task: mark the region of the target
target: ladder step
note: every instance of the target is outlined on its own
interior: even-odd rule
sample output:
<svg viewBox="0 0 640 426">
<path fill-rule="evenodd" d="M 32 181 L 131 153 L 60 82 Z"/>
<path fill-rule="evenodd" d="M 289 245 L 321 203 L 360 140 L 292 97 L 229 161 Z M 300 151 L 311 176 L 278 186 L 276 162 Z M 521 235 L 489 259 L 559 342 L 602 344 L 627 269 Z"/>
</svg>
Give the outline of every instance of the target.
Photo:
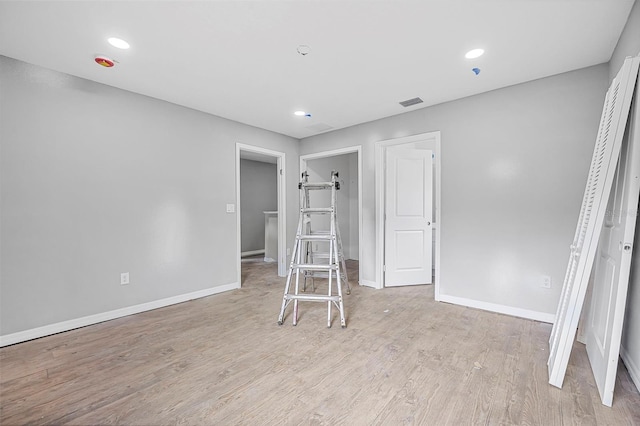
<svg viewBox="0 0 640 426">
<path fill-rule="evenodd" d="M 315 258 L 320 259 L 328 259 L 329 257 L 329 252 L 319 251 L 313 251 L 309 253 Z M 342 261 L 343 254 L 340 250 L 338 253 L 339 260 L 340 258 Z"/>
<path fill-rule="evenodd" d="M 298 235 L 296 238 L 303 241 L 306 240 L 312 240 L 317 241 L 315 240 L 324 241 L 331 241 L 333 238 L 333 236 L 327 234 L 325 235 L 319 235 L 313 234 L 309 235 L 307 234 L 305 235 Z"/>
<path fill-rule="evenodd" d="M 318 271 L 326 271 L 335 270 L 337 269 L 337 265 L 324 264 L 294 264 L 293 263 L 292 268 L 297 269 L 309 270 Z"/>
<path fill-rule="evenodd" d="M 296 295 L 292 294 L 288 294 L 284 296 L 288 300 L 293 300 L 314 301 L 325 302 L 327 301 L 338 302 L 340 301 L 340 297 L 336 295 L 334 296 L 323 295 L 307 294 L 300 294 Z"/>
<path fill-rule="evenodd" d="M 328 272 L 318 271 L 311 271 L 306 275 L 307 277 L 320 278 L 329 278 L 329 274 Z M 340 273 L 340 277 L 343 282 L 347 282 L 347 278 L 344 273 Z M 332 278 L 336 278 L 336 274 L 332 270 Z"/>
<path fill-rule="evenodd" d="M 330 257 L 328 252 L 310 252 L 311 256 L 315 259 L 329 259 L 329 257 Z"/>
<path fill-rule="evenodd" d="M 331 213 L 333 212 L 333 208 L 332 207 L 328 207 L 326 208 L 305 208 L 301 209 L 301 212 L 304 213 Z"/>
</svg>

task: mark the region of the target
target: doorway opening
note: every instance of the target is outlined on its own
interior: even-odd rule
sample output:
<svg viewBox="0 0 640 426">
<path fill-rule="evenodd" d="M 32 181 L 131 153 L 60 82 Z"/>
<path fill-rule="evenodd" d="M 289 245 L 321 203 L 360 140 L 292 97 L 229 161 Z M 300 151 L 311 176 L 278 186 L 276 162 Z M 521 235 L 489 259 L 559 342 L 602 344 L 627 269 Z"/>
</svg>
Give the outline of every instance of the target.
<svg viewBox="0 0 640 426">
<path fill-rule="evenodd" d="M 278 275 L 282 277 L 286 275 L 286 192 L 285 153 L 248 145 L 237 143 L 236 148 L 237 255 L 237 270 L 238 284 L 242 286 L 242 277 L 241 270 L 243 257 L 256 259 L 267 262 L 277 262 Z"/>
<path fill-rule="evenodd" d="M 423 265 L 431 265 L 431 277 L 423 283 L 434 282 L 435 300 L 439 300 L 440 282 L 441 184 L 440 133 L 438 131 L 377 142 L 375 146 L 376 228 L 376 288 L 386 287 L 386 268 L 392 255 L 399 256 L 400 260 L 410 260 L 412 264 L 403 269 L 409 272 L 420 269 L 413 264 L 420 260 L 427 260 Z M 397 190 L 389 186 L 396 183 L 410 189 L 405 199 L 411 200 L 417 189 L 425 203 L 419 204 L 405 204 L 400 207 L 392 203 L 397 203 L 401 194 L 394 193 L 392 198 L 388 192 Z M 394 212 L 400 212 L 400 216 L 416 216 L 422 219 L 422 228 L 418 229 L 411 225 L 392 221 L 388 216 L 391 207 Z M 400 237 L 395 239 L 388 232 L 395 226 Z M 428 240 L 416 241 L 415 235 L 429 236 Z M 402 285 L 403 278 L 394 277 L 394 285 Z M 419 161 L 423 158 L 431 157 L 431 162 Z M 397 162 L 389 168 L 388 161 Z M 393 176 L 388 178 L 390 168 L 393 172 Z M 426 254 L 430 259 L 419 259 Z M 403 215 L 402 208 L 409 212 Z M 407 284 L 411 283 L 412 278 L 408 278 Z M 418 251 L 415 246 L 420 246 Z"/>
<path fill-rule="evenodd" d="M 352 261 L 358 261 L 358 285 L 361 275 L 360 260 L 362 256 L 362 167 L 361 146 L 355 146 L 300 156 L 300 172 L 308 171 L 310 182 L 319 181 L 329 181 L 332 169 L 338 172 L 341 188 L 337 195 L 338 223 L 340 230 L 344 256 L 348 263 Z M 350 284 L 355 284 L 352 280 Z"/>
</svg>

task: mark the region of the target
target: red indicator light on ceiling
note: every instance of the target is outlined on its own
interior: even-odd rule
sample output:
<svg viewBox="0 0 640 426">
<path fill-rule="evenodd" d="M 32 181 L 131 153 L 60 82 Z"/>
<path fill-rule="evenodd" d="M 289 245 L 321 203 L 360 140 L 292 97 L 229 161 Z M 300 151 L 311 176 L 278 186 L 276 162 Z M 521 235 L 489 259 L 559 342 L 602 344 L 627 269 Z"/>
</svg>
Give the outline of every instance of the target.
<svg viewBox="0 0 640 426">
<path fill-rule="evenodd" d="M 95 62 L 100 65 L 104 67 L 109 68 L 114 66 L 114 61 L 106 57 L 100 56 L 96 56 L 95 58 Z"/>
</svg>

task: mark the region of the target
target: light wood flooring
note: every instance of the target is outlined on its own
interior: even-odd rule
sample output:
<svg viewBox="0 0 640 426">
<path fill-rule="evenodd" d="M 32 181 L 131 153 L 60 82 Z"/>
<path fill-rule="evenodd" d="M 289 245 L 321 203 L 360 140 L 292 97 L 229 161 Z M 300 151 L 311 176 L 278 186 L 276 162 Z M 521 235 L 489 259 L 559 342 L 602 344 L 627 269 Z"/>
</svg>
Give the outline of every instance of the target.
<svg viewBox="0 0 640 426">
<path fill-rule="evenodd" d="M 276 264 L 244 263 L 242 289 L 131 316 L 0 349 L 0 425 L 26 424 L 247 425 L 471 425 L 640 425 L 640 396 L 621 363 L 612 409 L 601 405 L 583 345 L 575 344 L 564 385 L 561 390 L 548 385 L 546 363 L 551 325 L 433 301 L 433 286 L 423 286 L 377 290 L 354 285 L 352 294 L 345 297 L 348 328 L 341 329 L 335 308 L 333 328 L 326 329 L 326 304 L 301 301 L 299 326 L 292 327 L 290 309 L 284 326 L 276 325 L 285 280 L 276 276 Z M 353 283 L 357 281 L 356 262 L 348 262 Z"/>
</svg>

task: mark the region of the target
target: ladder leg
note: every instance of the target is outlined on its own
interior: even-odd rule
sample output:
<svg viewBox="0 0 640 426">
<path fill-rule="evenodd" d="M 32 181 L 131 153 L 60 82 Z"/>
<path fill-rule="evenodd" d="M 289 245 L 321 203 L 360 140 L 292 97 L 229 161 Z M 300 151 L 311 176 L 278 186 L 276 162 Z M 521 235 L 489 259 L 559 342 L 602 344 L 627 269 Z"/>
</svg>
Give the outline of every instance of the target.
<svg viewBox="0 0 640 426">
<path fill-rule="evenodd" d="M 292 273 L 293 269 L 295 256 L 298 249 L 299 242 L 297 240 L 294 246 L 293 252 L 287 277 L 282 304 L 278 319 L 278 325 L 282 325 L 284 321 L 284 316 L 286 308 L 288 304 L 287 296 L 289 292 L 291 284 Z"/>
<path fill-rule="evenodd" d="M 293 318 L 293 325 L 295 326 L 297 325 L 298 311 L 298 298 L 294 299 Z M 300 272 L 300 268 L 296 268 L 295 295 L 299 295 L 299 284 Z M 301 256 L 301 250 L 297 250 L 297 263 L 300 264 Z M 298 239 L 297 244 L 303 243 Z"/>
<path fill-rule="evenodd" d="M 346 323 L 344 309 L 341 278 L 339 266 L 336 275 L 336 280 L 337 292 L 339 297 L 338 302 L 338 306 L 340 313 L 341 328 L 346 328 Z M 335 257 L 335 261 L 336 265 L 339 265 L 338 255 L 336 252 Z"/>
<path fill-rule="evenodd" d="M 330 328 L 331 326 L 332 301 L 328 301 L 327 318 L 327 327 Z M 332 295 L 332 284 L 333 272 L 331 269 L 328 274 L 328 296 L 331 297 Z M 329 264 L 333 263 L 332 262 L 334 251 L 334 243 L 332 238 L 329 243 Z M 333 228 L 333 223 L 331 225 Z M 332 220 L 333 222 L 333 217 Z"/>
<path fill-rule="evenodd" d="M 293 272 L 295 259 L 301 248 L 299 239 L 297 237 L 296 239 L 291 257 L 290 264 L 285 287 L 281 308 L 278 319 L 278 324 L 282 325 L 284 321 L 284 315 L 287 307 L 290 302 L 287 298 L 290 290 L 291 285 L 292 273 Z M 302 217 L 301 215 L 298 225 L 297 230 L 297 235 L 300 235 L 303 226 Z"/>
<path fill-rule="evenodd" d="M 309 242 L 304 242 L 302 243 L 304 248 L 305 258 L 305 262 L 303 263 L 308 263 L 309 255 Z M 303 278 L 303 284 L 302 291 L 305 292 L 307 291 L 307 274 L 305 271 Z"/>
<path fill-rule="evenodd" d="M 327 313 L 327 327 L 330 328 L 331 326 L 332 302 L 328 300 Z M 332 275 L 333 275 L 332 271 L 329 271 L 328 276 L 328 296 L 331 297 L 332 295 Z"/>
<path fill-rule="evenodd" d="M 336 232 L 340 257 L 341 267 L 342 265 L 342 271 L 344 275 L 344 280 L 347 284 L 347 288 L 346 292 L 348 295 L 351 294 L 351 287 L 348 278 L 346 266 L 343 249 L 339 227 L 336 227 Z"/>
</svg>

